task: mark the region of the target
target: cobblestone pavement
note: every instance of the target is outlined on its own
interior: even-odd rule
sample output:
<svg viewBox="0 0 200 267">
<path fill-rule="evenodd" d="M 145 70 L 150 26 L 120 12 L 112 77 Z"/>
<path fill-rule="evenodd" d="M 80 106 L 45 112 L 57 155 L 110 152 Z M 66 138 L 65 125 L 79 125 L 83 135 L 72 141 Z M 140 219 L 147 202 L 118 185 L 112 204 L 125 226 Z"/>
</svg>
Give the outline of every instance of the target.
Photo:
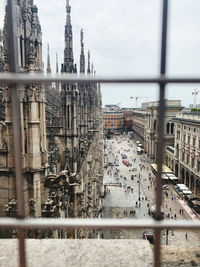
<svg viewBox="0 0 200 267">
<path fill-rule="evenodd" d="M 107 145 L 105 152 L 108 156 L 105 156 L 105 164 L 114 163 L 117 159 L 119 166 L 110 166 L 105 170 L 104 179 L 104 184 L 107 184 L 107 193 L 104 202 L 104 218 L 127 218 L 126 213 L 128 213 L 128 217 L 135 218 L 149 218 L 147 206 L 151 207 L 155 202 L 155 177 L 151 171 L 151 164 L 149 159 L 143 155 L 137 155 L 135 143 L 127 137 L 115 137 L 112 139 L 105 141 Z M 174 220 L 176 219 L 199 220 L 198 216 L 194 214 L 186 202 L 179 198 L 178 194 L 173 189 L 173 185 L 169 185 L 168 194 L 168 198 L 164 192 L 163 197 L 163 209 L 166 217 L 167 215 Z M 169 231 L 168 238 L 168 245 L 199 245 L 200 239 L 200 233 L 197 231 L 187 231 L 187 240 L 185 236 L 186 231 Z M 105 238 L 142 238 L 142 230 L 134 235 L 132 231 L 128 234 L 123 231 L 115 237 L 115 233 L 111 235 L 109 234 L 105 234 Z M 122 162 L 121 153 L 126 154 L 127 155 L 127 159 L 132 165 L 132 167 L 125 166 Z M 166 238 L 164 230 L 161 243 L 165 245 L 167 237 Z M 130 210 L 134 210 L 136 212 L 135 216 L 130 215 Z M 131 180 L 131 175 L 134 175 L 134 180 Z M 183 209 L 183 214 L 180 214 L 180 209 Z M 141 164 L 145 166 L 143 169 L 140 168 Z M 132 171 L 133 168 L 137 168 L 137 171 Z M 141 201 L 137 200 L 140 196 Z M 151 178 L 149 181 L 149 175 Z M 136 206 L 136 200 L 138 205 Z"/>
</svg>

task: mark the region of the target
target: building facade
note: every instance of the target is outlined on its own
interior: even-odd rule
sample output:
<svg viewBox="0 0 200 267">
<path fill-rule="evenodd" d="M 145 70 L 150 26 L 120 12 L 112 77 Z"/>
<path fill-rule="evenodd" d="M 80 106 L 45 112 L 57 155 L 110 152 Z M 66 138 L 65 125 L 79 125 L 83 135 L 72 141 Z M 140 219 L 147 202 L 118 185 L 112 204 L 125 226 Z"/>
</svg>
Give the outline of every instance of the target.
<svg viewBox="0 0 200 267">
<path fill-rule="evenodd" d="M 22 158 L 25 194 L 25 209 L 27 217 L 65 217 L 98 218 L 101 214 L 102 208 L 101 197 L 103 193 L 103 119 L 101 93 L 101 85 L 96 83 L 88 84 L 59 84 L 48 84 L 44 86 L 40 84 L 32 84 L 20 87 L 20 101 Z M 38 10 L 31 0 L 20 0 L 16 2 L 17 18 L 18 65 L 21 71 L 28 72 L 43 72 L 42 55 L 42 34 L 38 16 Z M 5 109 L 5 119 L 0 122 L 0 216 L 16 216 L 16 200 L 13 152 L 12 106 L 8 86 L 2 90 Z M 73 55 L 73 36 L 71 20 L 71 6 L 67 0 L 66 9 L 65 42 L 64 59 L 61 69 L 61 73 L 77 73 L 77 69 Z M 88 66 L 86 74 L 83 36 L 83 32 L 81 29 L 81 41 L 80 74 L 91 76 L 95 74 L 90 62 L 90 52 L 88 52 Z M 7 29 L 9 21 L 6 13 L 3 37 L 4 42 L 3 54 L 4 71 L 9 71 L 9 58 Z M 82 238 L 96 235 L 92 232 L 78 230 L 74 232 L 61 232 L 59 237 L 77 237 Z M 47 73 L 51 75 L 50 55 L 48 46 Z M 2 45 L 0 41 L 0 56 L 2 49 Z M 58 73 L 58 61 L 56 68 Z M 57 237 L 59 232 L 54 233 Z"/>
<path fill-rule="evenodd" d="M 104 129 L 105 130 L 112 130 L 123 131 L 124 127 L 124 125 L 123 112 L 117 111 L 104 111 L 103 115 Z"/>
<path fill-rule="evenodd" d="M 158 139 L 158 111 L 159 101 L 150 102 L 143 104 L 143 109 L 137 109 L 133 110 L 133 128 L 134 138 L 142 143 L 144 147 L 144 150 L 150 158 L 156 161 L 157 159 L 156 153 L 157 149 Z M 177 100 L 165 100 L 166 108 L 164 127 L 164 139 L 165 145 L 173 146 L 174 142 L 174 123 L 172 119 L 176 114 L 178 112 L 182 109 L 181 105 L 181 101 Z"/>
<path fill-rule="evenodd" d="M 147 107 L 146 110 L 146 118 L 145 131 L 144 140 L 145 138 L 144 147 L 146 152 L 148 156 L 156 161 L 157 161 L 157 157 L 156 152 L 157 154 L 158 134 L 158 108 L 159 104 L 158 100 L 153 102 L 149 102 Z M 180 110 L 182 110 L 181 101 L 179 100 L 166 100 L 165 103 L 166 110 L 165 111 L 164 132 L 164 145 L 167 146 L 173 146 L 174 144 L 174 138 L 175 134 L 174 125 L 173 119 Z"/>
<path fill-rule="evenodd" d="M 184 111 L 177 114 L 177 115 L 173 120 L 175 127 L 175 138 L 174 147 L 167 147 L 165 151 L 165 161 L 166 165 L 170 167 L 178 178 L 180 179 L 182 183 L 186 184 L 194 194 L 200 196 L 200 116 L 199 112 L 189 112 Z"/>
</svg>

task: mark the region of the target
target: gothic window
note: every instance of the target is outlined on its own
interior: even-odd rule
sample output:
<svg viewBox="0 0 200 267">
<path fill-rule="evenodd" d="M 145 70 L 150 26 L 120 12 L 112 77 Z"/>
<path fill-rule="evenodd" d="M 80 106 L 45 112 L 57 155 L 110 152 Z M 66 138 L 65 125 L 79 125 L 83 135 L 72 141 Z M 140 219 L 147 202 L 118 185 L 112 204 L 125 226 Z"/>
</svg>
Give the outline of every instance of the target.
<svg viewBox="0 0 200 267">
<path fill-rule="evenodd" d="M 21 35 L 20 38 L 20 51 L 21 63 L 21 67 L 23 67 L 23 61 L 24 63 L 23 58 L 23 53 L 24 55 L 23 50 L 23 39 Z"/>
<path fill-rule="evenodd" d="M 35 40 L 35 51 L 36 51 L 35 55 L 37 58 L 38 49 L 39 45 L 38 47 L 38 42 L 39 41 Z"/>
<path fill-rule="evenodd" d="M 197 169 L 199 173 L 200 171 L 200 161 L 198 161 L 197 165 Z"/>
<path fill-rule="evenodd" d="M 195 148 L 196 142 L 196 137 L 193 137 L 193 145 Z"/>
<path fill-rule="evenodd" d="M 178 158 L 179 156 L 179 145 L 177 143 L 176 152 Z"/>
<path fill-rule="evenodd" d="M 157 123 L 155 119 L 154 121 L 154 129 L 156 132 L 156 128 L 157 124 L 156 126 Z"/>
<path fill-rule="evenodd" d="M 183 143 L 185 143 L 186 139 L 186 135 L 184 133 L 183 139 Z"/>
<path fill-rule="evenodd" d="M 190 136 L 188 136 L 188 143 L 190 146 Z"/>
<path fill-rule="evenodd" d="M 167 123 L 167 129 L 166 130 L 168 135 L 170 132 L 170 123 Z"/>
<path fill-rule="evenodd" d="M 186 158 L 186 162 L 189 166 L 189 157 L 190 159 L 189 153 Z"/>
<path fill-rule="evenodd" d="M 185 153 L 183 151 L 182 156 L 182 161 L 184 162 L 185 157 Z"/>
<path fill-rule="evenodd" d="M 180 139 L 180 135 L 179 137 L 180 133 L 181 132 L 177 131 L 176 134 L 178 140 Z"/>
<path fill-rule="evenodd" d="M 70 127 L 70 123 L 69 112 L 70 114 L 69 109 L 69 105 L 67 105 L 67 116 L 68 124 L 68 128 Z"/>
<path fill-rule="evenodd" d="M 194 157 L 192 157 L 191 163 L 191 167 L 194 168 L 194 164 L 195 160 L 194 162 Z"/>
<path fill-rule="evenodd" d="M 174 123 L 171 123 L 171 134 L 174 134 Z"/>
</svg>

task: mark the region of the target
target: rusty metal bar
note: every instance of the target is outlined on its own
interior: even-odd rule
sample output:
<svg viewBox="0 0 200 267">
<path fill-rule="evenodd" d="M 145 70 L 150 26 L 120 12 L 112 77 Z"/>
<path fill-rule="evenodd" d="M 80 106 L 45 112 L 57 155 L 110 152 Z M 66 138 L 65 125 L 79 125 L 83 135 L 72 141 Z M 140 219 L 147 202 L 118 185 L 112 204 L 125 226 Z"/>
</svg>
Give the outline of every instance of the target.
<svg viewBox="0 0 200 267">
<path fill-rule="evenodd" d="M 21 143 L 20 120 L 19 104 L 18 91 L 18 86 L 15 84 L 10 84 L 10 93 L 12 108 L 12 120 L 13 142 L 14 159 L 15 173 L 16 186 L 17 206 L 17 217 L 22 220 L 25 216 L 24 203 L 24 192 L 23 188 L 24 188 L 22 172 L 21 165 Z M 9 36 L 8 40 L 9 62 L 9 69 L 11 73 L 17 73 L 18 64 L 17 63 L 17 54 L 18 48 L 17 50 L 16 29 L 16 21 L 17 23 L 15 11 L 16 10 L 15 1 L 11 0 L 7 0 L 7 16 L 8 36 Z M 25 247 L 24 232 L 22 229 L 18 229 L 19 250 L 20 266 L 25 267 L 26 266 L 25 251 Z"/>
<path fill-rule="evenodd" d="M 162 198 L 162 182 L 161 184 L 162 174 L 163 155 L 164 149 L 164 130 L 165 108 L 165 84 L 160 82 L 159 108 L 158 127 L 158 141 L 156 155 L 157 160 L 158 168 L 156 183 L 156 212 L 155 219 L 157 220 L 161 220 L 162 218 L 161 212 Z M 163 77 L 165 77 L 166 69 L 166 63 L 167 41 L 167 29 L 168 7 L 168 0 L 163 0 L 162 26 L 162 30 L 161 51 L 160 74 Z M 159 267 L 161 266 L 161 262 L 160 255 L 161 230 L 159 229 L 155 229 L 155 234 L 154 257 L 154 265 L 155 267 Z"/>
<path fill-rule="evenodd" d="M 27 230 L 30 229 L 45 229 L 50 228 L 55 229 L 62 228 L 75 229 L 79 228 L 90 229 L 125 229 L 129 230 L 138 229 L 158 229 L 160 230 L 169 228 L 172 229 L 191 229 L 195 230 L 200 229 L 200 221 L 176 220 L 177 221 L 172 220 L 168 220 L 156 221 L 153 219 L 74 219 L 66 218 L 62 219 L 50 218 L 27 218 L 23 219 L 7 218 L 0 218 L 0 229 L 13 229 L 18 228 Z"/>
<path fill-rule="evenodd" d="M 142 78 L 122 75 L 120 76 L 100 76 L 90 77 L 79 75 L 67 74 L 46 76 L 43 74 L 25 74 L 19 73 L 21 74 L 7 73 L 0 73 L 0 82 L 9 84 L 10 83 L 18 83 L 22 84 L 39 83 L 49 83 L 53 82 L 72 83 L 92 83 L 90 82 L 98 83 L 96 82 L 103 83 L 123 83 L 127 84 L 132 83 L 136 83 L 147 84 L 145 83 L 153 84 L 157 83 L 158 84 L 167 84 L 188 83 L 200 83 L 200 77 L 194 77 L 193 78 L 187 77 L 166 77 L 162 75 L 157 77 L 146 77 Z"/>
</svg>

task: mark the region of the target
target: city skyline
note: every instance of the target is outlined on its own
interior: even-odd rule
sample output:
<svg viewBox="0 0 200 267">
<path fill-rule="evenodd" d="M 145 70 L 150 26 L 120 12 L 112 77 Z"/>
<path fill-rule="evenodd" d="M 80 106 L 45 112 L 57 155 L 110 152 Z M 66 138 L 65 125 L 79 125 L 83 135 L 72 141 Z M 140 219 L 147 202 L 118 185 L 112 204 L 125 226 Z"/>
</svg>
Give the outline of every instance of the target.
<svg viewBox="0 0 200 267">
<path fill-rule="evenodd" d="M 104 0 L 99 3 L 98 1 L 86 0 L 83 5 L 82 1 L 69 1 L 72 8 L 72 21 L 74 45 L 74 56 L 75 62 L 79 67 L 80 47 L 80 31 L 83 27 L 84 32 L 85 54 L 87 54 L 87 50 L 91 50 L 91 59 L 98 74 L 112 75 L 155 76 L 159 74 L 160 39 L 161 3 L 157 0 L 151 1 L 143 0 L 139 2 L 133 1 L 128 1 L 124 2 L 120 0 L 116 1 L 112 0 L 108 2 Z M 197 0 L 193 1 L 193 5 L 187 0 L 182 0 L 180 6 L 180 0 L 170 2 L 169 16 L 169 26 L 167 74 L 171 76 L 198 76 L 200 67 L 200 56 L 198 43 L 200 43 L 200 36 L 198 31 L 200 24 L 200 20 L 198 17 L 198 12 L 200 4 Z M 58 53 L 59 65 L 59 70 L 63 59 L 64 38 L 63 36 L 66 17 L 65 7 L 66 1 L 60 1 L 56 4 L 53 0 L 45 1 L 35 0 L 34 2 L 38 7 L 43 36 L 43 60 L 46 68 L 46 58 L 47 42 L 50 46 L 52 72 L 55 73 L 56 59 L 56 53 Z M 103 105 L 121 103 L 121 107 L 135 107 L 135 100 L 130 99 L 131 96 L 149 97 L 138 101 L 138 107 L 143 102 L 157 100 L 157 85 L 106 85 L 102 84 Z M 166 97 L 169 99 L 181 99 L 183 107 L 193 103 L 192 91 L 200 86 L 192 84 L 190 85 L 170 85 Z M 3 21 L 3 3 L 1 3 L 0 10 L 0 27 L 2 27 Z M 200 103 L 200 96 L 197 96 L 197 104 Z M 53 21 L 51 14 L 55 14 Z M 176 88 L 176 96 L 173 94 Z"/>
</svg>

